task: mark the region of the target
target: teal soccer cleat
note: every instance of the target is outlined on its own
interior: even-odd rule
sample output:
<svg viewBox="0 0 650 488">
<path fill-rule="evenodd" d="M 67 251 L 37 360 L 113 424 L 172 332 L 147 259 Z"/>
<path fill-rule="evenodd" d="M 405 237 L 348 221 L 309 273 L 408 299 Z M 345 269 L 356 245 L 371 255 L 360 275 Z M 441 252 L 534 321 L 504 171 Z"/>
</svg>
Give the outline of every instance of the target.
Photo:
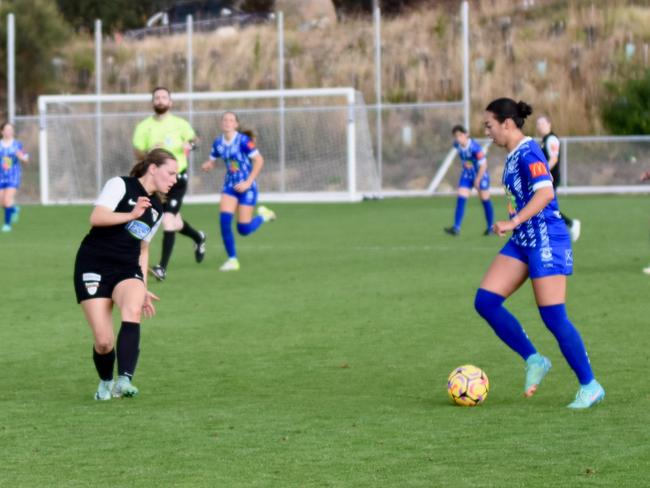
<svg viewBox="0 0 650 488">
<path fill-rule="evenodd" d="M 524 392 L 524 397 L 531 397 L 536 391 L 540 383 L 552 367 L 551 361 L 547 358 L 537 353 L 530 356 L 526 361 L 526 376 Z"/>
<path fill-rule="evenodd" d="M 574 401 L 566 407 L 573 409 L 584 409 L 589 408 L 597 404 L 603 400 L 605 396 L 605 389 L 594 379 L 589 384 L 581 386 L 577 393 Z"/>
<path fill-rule="evenodd" d="M 95 400 L 105 401 L 111 399 L 112 392 L 114 385 L 114 380 L 103 381 L 105 380 L 100 380 L 97 390 L 94 396 Z"/>
<path fill-rule="evenodd" d="M 128 398 L 137 396 L 139 392 L 138 388 L 132 385 L 130 378 L 126 376 L 119 376 L 113 388 L 112 393 L 113 398 L 119 398 L 123 397 Z"/>
</svg>

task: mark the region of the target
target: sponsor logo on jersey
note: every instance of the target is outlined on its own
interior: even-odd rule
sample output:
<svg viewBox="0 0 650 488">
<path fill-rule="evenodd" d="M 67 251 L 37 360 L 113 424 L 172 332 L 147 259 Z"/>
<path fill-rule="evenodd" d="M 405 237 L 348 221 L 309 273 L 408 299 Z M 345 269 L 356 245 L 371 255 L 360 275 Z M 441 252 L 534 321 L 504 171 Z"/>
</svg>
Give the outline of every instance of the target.
<svg viewBox="0 0 650 488">
<path fill-rule="evenodd" d="M 528 165 L 529 169 L 533 178 L 536 178 L 540 176 L 547 175 L 548 173 L 546 167 L 546 165 L 542 162 L 536 162 Z"/>
<path fill-rule="evenodd" d="M 228 165 L 229 171 L 233 173 L 241 171 L 240 170 L 240 165 L 238 161 L 234 159 L 230 159 L 228 162 Z"/>
<path fill-rule="evenodd" d="M 138 203 L 132 199 L 129 199 L 128 202 L 129 205 L 134 206 Z"/>
<path fill-rule="evenodd" d="M 12 168 L 13 164 L 13 159 L 9 156 L 4 156 L 2 159 L 2 168 L 5 170 L 9 170 Z"/>
<path fill-rule="evenodd" d="M 251 150 L 255 149 L 255 143 L 251 140 L 250 139 L 247 143 L 247 147 Z"/>
<path fill-rule="evenodd" d="M 159 214 L 159 212 L 153 208 L 151 208 L 151 212 L 154 222 L 158 220 Z"/>
<path fill-rule="evenodd" d="M 178 200 L 176 199 L 171 199 L 170 201 L 170 205 L 173 209 L 174 208 L 178 205 Z"/>
<path fill-rule="evenodd" d="M 480 161 L 481 160 L 485 157 L 485 155 L 483 151 L 480 151 L 476 153 L 476 159 Z"/>
<path fill-rule="evenodd" d="M 139 240 L 143 239 L 150 233 L 151 229 L 148 224 L 138 220 L 134 220 L 127 223 L 125 227 L 130 234 L 134 237 Z"/>
</svg>

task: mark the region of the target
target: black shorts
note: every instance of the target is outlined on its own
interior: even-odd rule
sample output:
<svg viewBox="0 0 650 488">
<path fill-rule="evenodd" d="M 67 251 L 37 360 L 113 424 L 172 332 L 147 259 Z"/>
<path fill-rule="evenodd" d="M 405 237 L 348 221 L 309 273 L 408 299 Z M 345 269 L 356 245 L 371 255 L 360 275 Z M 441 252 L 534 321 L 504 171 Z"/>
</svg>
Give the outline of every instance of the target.
<svg viewBox="0 0 650 488">
<path fill-rule="evenodd" d="M 139 265 L 129 265 L 116 263 L 112 263 L 99 259 L 80 250 L 77 255 L 75 262 L 74 277 L 73 277 L 77 303 L 94 298 L 112 298 L 112 293 L 117 284 L 127 279 L 138 279 L 143 281 L 142 271 Z"/>
<path fill-rule="evenodd" d="M 188 178 L 187 172 L 177 174 L 177 181 L 170 189 L 166 196 L 166 200 L 163 204 L 163 210 L 167 213 L 171 213 L 175 215 L 179 213 L 183 202 L 183 199 L 187 190 Z"/>
</svg>

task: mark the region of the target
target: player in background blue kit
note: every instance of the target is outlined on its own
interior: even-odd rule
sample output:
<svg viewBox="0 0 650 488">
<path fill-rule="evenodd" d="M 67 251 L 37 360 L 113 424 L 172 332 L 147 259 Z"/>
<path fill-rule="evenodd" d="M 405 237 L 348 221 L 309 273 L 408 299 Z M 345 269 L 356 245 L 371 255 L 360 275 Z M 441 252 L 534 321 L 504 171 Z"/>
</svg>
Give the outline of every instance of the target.
<svg viewBox="0 0 650 488">
<path fill-rule="evenodd" d="M 504 301 L 514 293 L 527 279 L 531 279 L 534 295 L 542 320 L 555 337 L 566 360 L 578 378 L 580 385 L 576 398 L 568 407 L 575 409 L 589 408 L 599 402 L 605 397 L 605 391 L 595 379 L 582 338 L 567 316 L 565 305 L 566 293 L 566 276 L 572 274 L 573 258 L 569 233 L 560 215 L 547 161 L 538 143 L 524 135 L 521 129 L 527 116 L 532 113 L 532 108 L 524 102 L 501 97 L 487 106 L 484 118 L 486 133 L 498 145 L 504 147 L 509 151 L 504 168 L 503 178 L 508 204 L 509 221 L 497 221 L 493 228 L 500 237 L 512 231 L 512 236 L 491 264 L 482 281 L 475 297 L 475 308 L 494 330 L 498 337 L 526 361 L 525 397 L 532 396 L 551 367 L 550 360 L 538 353 L 519 322 L 503 305 Z"/>
<path fill-rule="evenodd" d="M 452 128 L 452 133 L 455 139 L 454 145 L 461 160 L 462 168 L 458 189 L 458 194 L 455 213 L 454 225 L 444 229 L 449 235 L 459 235 L 467 201 L 470 195 L 472 188 L 476 188 L 483 204 L 487 226 L 484 235 L 492 234 L 493 216 L 493 208 L 491 203 L 489 190 L 490 184 L 485 154 L 480 144 L 469 137 L 466 129 L 462 125 L 457 125 Z"/>
<path fill-rule="evenodd" d="M 258 190 L 256 179 L 262 169 L 264 161 L 262 156 L 256 147 L 254 139 L 251 135 L 239 132 L 239 121 L 237 115 L 232 112 L 225 112 L 221 119 L 221 123 L 223 134 L 215 139 L 210 155 L 210 160 L 203 163 L 202 168 L 206 172 L 214 169 L 216 159 L 223 159 L 226 169 L 220 203 L 220 223 L 222 238 L 228 257 L 227 261 L 220 267 L 220 271 L 235 271 L 241 269 L 237 257 L 232 223 L 235 211 L 238 211 L 237 228 L 240 235 L 245 236 L 252 234 L 265 222 L 275 220 L 276 214 L 262 205 L 257 210 L 258 215 L 253 218 L 254 212 L 258 197 Z"/>
<path fill-rule="evenodd" d="M 21 182 L 22 171 L 21 167 L 21 163 L 27 163 L 30 157 L 24 150 L 22 143 L 14 139 L 14 128 L 12 124 L 6 122 L 1 125 L 2 138 L 0 142 L 0 200 L 4 208 L 4 224 L 2 227 L 2 232 L 10 232 L 12 229 L 12 224 L 18 221 L 18 207 L 15 206 L 15 196 Z"/>
</svg>

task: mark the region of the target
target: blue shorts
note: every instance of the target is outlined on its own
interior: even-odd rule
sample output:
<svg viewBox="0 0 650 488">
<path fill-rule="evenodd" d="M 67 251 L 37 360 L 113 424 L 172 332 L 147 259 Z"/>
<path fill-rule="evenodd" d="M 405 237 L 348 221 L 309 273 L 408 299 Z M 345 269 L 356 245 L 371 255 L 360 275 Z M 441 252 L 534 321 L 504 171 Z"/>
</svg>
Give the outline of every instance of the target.
<svg viewBox="0 0 650 488">
<path fill-rule="evenodd" d="M 550 243 L 548 247 L 523 247 L 517 244 L 510 239 L 501 250 L 500 254 L 517 259 L 528 265 L 529 271 L 529 277 L 533 279 L 557 275 L 571 275 L 573 271 L 573 257 L 570 236 L 565 238 L 551 238 Z"/>
<path fill-rule="evenodd" d="M 256 206 L 258 198 L 258 192 L 257 185 L 255 182 L 246 192 L 240 193 L 234 190 L 234 188 L 223 185 L 225 186 L 222 189 L 222 193 L 233 197 L 238 200 L 239 205 Z"/>
<path fill-rule="evenodd" d="M 20 185 L 21 179 L 21 170 L 14 170 L 12 171 L 4 171 L 0 173 L 0 190 L 11 188 L 17 189 Z"/>
<path fill-rule="evenodd" d="M 472 189 L 474 186 L 474 181 L 476 177 L 476 173 L 473 171 L 463 171 L 460 178 L 459 185 L 458 183 L 459 188 L 463 188 Z M 479 186 L 480 190 L 488 190 L 490 186 L 490 181 L 488 172 L 486 171 L 483 176 L 480 182 Z"/>
</svg>

